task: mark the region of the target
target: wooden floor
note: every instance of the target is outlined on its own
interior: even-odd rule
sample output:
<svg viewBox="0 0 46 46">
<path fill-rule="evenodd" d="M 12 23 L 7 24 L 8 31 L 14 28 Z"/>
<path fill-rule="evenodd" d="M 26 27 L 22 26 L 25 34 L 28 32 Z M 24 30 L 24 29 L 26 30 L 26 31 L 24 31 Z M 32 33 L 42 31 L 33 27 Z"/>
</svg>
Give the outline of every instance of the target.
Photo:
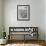
<svg viewBox="0 0 46 46">
<path fill-rule="evenodd" d="M 46 42 L 43 40 L 9 40 L 8 44 L 9 43 L 19 43 L 30 44 L 39 44 L 43 46 L 46 46 Z"/>
<path fill-rule="evenodd" d="M 43 40 L 8 40 L 7 44 L 3 45 L 0 45 L 0 46 L 4 46 L 8 44 L 21 44 L 19 43 L 24 44 L 22 43 L 27 44 L 38 44 L 44 46 L 46 46 L 46 42 Z"/>
</svg>

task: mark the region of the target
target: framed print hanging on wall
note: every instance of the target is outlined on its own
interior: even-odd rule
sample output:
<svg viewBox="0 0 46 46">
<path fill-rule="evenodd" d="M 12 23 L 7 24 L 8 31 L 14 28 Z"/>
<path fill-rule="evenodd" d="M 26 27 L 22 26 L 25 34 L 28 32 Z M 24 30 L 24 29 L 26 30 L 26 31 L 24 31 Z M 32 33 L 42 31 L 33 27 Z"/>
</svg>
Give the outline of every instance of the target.
<svg viewBox="0 0 46 46">
<path fill-rule="evenodd" d="M 17 20 L 22 21 L 26 21 L 30 20 L 30 5 L 17 5 Z"/>
</svg>

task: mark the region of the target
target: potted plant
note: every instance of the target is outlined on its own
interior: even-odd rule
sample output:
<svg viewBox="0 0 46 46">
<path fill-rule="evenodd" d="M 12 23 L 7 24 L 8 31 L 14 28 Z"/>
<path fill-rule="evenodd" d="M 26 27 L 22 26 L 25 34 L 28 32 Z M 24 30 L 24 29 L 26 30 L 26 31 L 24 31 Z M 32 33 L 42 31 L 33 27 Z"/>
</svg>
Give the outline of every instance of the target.
<svg viewBox="0 0 46 46">
<path fill-rule="evenodd" d="M 6 42 L 7 40 L 6 40 L 6 32 L 4 30 L 3 31 L 2 30 L 0 30 L 0 44 L 6 44 Z M 3 32 L 4 31 L 4 32 Z"/>
</svg>

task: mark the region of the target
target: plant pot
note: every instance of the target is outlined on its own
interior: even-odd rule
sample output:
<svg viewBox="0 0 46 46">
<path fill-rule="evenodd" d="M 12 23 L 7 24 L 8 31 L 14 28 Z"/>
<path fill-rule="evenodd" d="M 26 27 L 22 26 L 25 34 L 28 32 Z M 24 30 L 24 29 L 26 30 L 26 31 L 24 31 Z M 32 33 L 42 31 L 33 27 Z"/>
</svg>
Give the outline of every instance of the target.
<svg viewBox="0 0 46 46">
<path fill-rule="evenodd" d="M 7 40 L 5 39 L 0 39 L 0 44 L 6 44 Z"/>
</svg>

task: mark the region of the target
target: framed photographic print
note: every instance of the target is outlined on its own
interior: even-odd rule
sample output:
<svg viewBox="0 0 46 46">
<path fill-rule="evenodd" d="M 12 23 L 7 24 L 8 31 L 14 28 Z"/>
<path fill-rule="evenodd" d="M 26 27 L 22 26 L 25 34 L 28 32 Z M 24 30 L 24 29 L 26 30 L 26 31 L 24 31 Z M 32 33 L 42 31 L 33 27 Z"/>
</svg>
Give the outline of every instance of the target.
<svg viewBox="0 0 46 46">
<path fill-rule="evenodd" d="M 23 21 L 27 21 L 30 20 L 30 5 L 17 5 L 17 20 Z"/>
</svg>

